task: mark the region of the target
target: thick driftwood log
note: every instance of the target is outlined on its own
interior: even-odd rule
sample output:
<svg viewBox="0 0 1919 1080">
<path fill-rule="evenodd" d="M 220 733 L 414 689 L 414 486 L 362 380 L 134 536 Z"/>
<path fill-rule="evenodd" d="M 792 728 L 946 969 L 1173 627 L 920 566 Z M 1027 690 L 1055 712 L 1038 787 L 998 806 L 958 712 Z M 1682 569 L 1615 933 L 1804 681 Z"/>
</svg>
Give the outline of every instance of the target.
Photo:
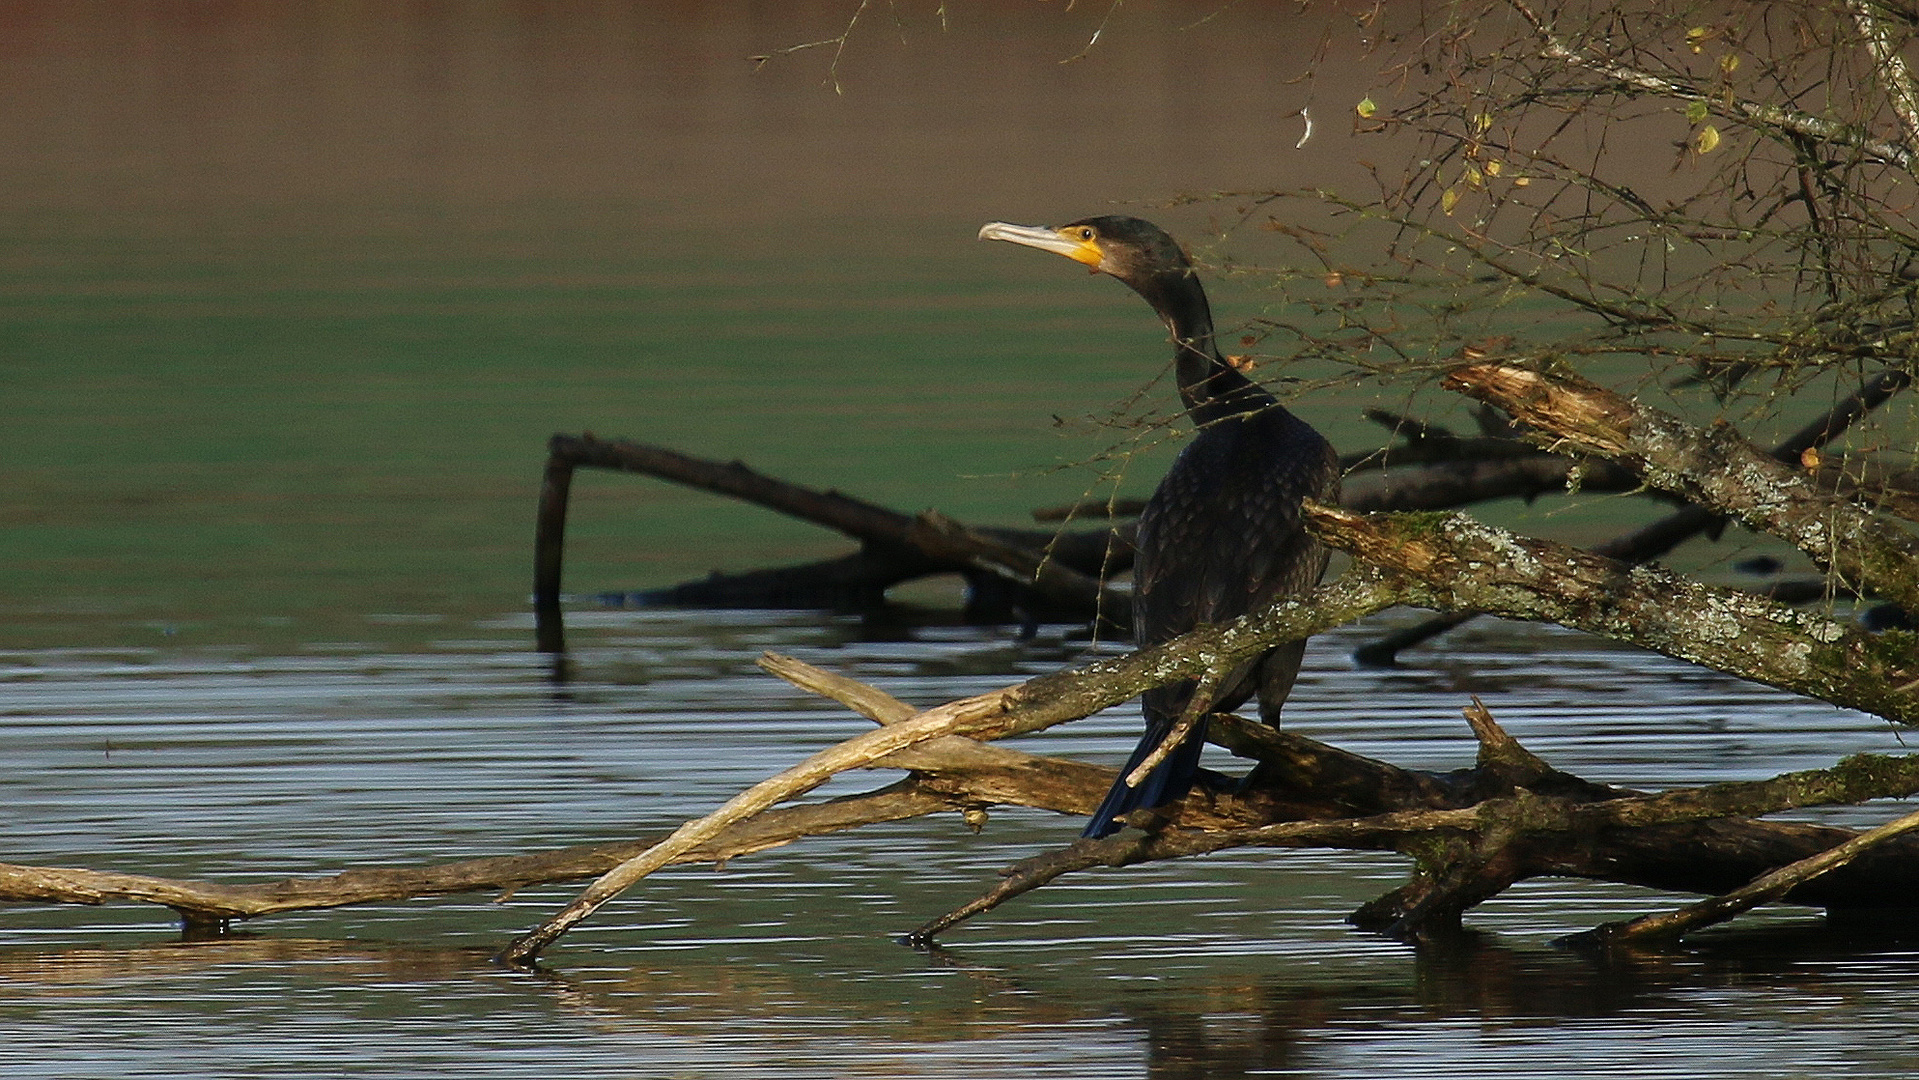
<svg viewBox="0 0 1919 1080">
<path fill-rule="evenodd" d="M 1607 924 L 1573 937 L 1577 943 L 1611 947 L 1634 942 L 1675 940 L 1690 931 L 1724 921 L 1761 904 L 1785 896 L 1800 885 L 1848 864 L 1873 848 L 1919 828 L 1919 812 L 1914 812 L 1813 855 L 1761 875 L 1740 888 L 1670 913 Z"/>
<path fill-rule="evenodd" d="M 1457 933 L 1460 914 L 1518 881 L 1537 876 L 1578 876 L 1683 892 L 1715 892 L 1762 874 L 1769 878 L 1753 896 L 1847 909 L 1901 910 L 1918 916 L 1919 842 L 1887 843 L 1914 826 L 1910 822 L 1864 833 L 1751 820 L 1751 816 L 1811 805 L 1842 804 L 1919 792 L 1919 757 L 1858 756 L 1832 769 L 1650 795 L 1599 785 L 1551 769 L 1513 742 L 1477 703 L 1468 711 L 1482 744 L 1478 767 L 1446 774 L 1413 773 L 1351 755 L 1238 718 L 1221 718 L 1240 731 L 1228 739 L 1246 752 L 1248 736 L 1264 745 L 1261 762 L 1312 763 L 1286 780 L 1290 798 L 1350 809 L 1347 783 L 1298 788 L 1310 773 L 1360 779 L 1368 815 L 1334 820 L 1295 819 L 1226 829 L 1193 827 L 1184 820 L 1185 806 L 1131 816 L 1148 830 L 1088 840 L 1017 863 L 984 895 L 916 929 L 907 939 L 920 944 L 971 917 L 1067 873 L 1094 867 L 1119 867 L 1246 846 L 1323 847 L 1400 851 L 1419 863 L 1412 882 L 1362 907 L 1351 919 L 1362 927 L 1415 941 Z M 1815 880 L 1882 844 L 1882 860 L 1846 881 Z M 1794 873 L 1766 874 L 1777 866 L 1810 860 Z"/>
</svg>

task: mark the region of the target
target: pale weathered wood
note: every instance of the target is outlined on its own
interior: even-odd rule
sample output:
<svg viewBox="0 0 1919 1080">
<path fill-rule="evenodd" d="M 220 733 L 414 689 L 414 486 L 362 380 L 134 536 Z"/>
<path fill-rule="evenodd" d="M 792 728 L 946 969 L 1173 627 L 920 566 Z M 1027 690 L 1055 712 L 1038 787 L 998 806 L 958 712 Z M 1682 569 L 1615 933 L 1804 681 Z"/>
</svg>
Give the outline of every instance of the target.
<svg viewBox="0 0 1919 1080">
<path fill-rule="evenodd" d="M 1278 603 L 1257 617 L 1245 617 L 1223 627 L 1204 627 L 1167 643 L 1067 672 L 1036 678 L 1018 686 L 951 702 L 824 750 L 739 794 L 708 816 L 689 822 L 647 852 L 607 872 L 557 915 L 510 944 L 500 955 L 508 963 L 527 963 L 572 927 L 627 888 L 728 827 L 815 788 L 843 770 L 866 767 L 888 755 L 950 734 L 995 738 L 1041 730 L 1122 702 L 1149 688 L 1184 678 L 1197 678 L 1210 666 L 1244 661 L 1277 643 L 1310 635 L 1388 604 L 1393 592 L 1376 576 L 1359 570 L 1308 594 Z"/>
</svg>

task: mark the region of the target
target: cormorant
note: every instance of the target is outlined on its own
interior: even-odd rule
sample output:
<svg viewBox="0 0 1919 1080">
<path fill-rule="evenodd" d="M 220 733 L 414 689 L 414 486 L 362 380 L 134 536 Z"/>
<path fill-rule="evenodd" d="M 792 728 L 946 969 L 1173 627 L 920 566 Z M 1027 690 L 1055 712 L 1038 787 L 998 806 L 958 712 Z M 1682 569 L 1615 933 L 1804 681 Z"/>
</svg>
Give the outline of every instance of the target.
<svg viewBox="0 0 1919 1080">
<path fill-rule="evenodd" d="M 1273 396 L 1225 361 L 1217 350 L 1209 304 L 1189 258 L 1172 238 L 1152 223 L 1128 216 L 1097 216 L 1056 228 L 991 223 L 980 229 L 979 238 L 1004 240 L 1060 254 L 1125 282 L 1151 304 L 1172 333 L 1178 390 L 1196 430 L 1138 518 L 1134 597 L 1136 642 L 1143 646 L 1163 642 L 1203 624 L 1221 623 L 1313 586 L 1324 572 L 1329 554 L 1302 529 L 1301 499 L 1335 502 L 1338 498 L 1339 468 L 1333 448 L 1311 426 L 1279 405 Z M 1176 725 L 1196 686 L 1186 682 L 1145 692 L 1146 733 L 1082 835 L 1095 838 L 1116 832 L 1127 812 L 1177 801 L 1197 778 L 1205 734 L 1203 722 L 1135 788 L 1124 780 Z M 1221 679 L 1210 711 L 1232 711 L 1257 693 L 1261 719 L 1274 725 L 1301 664 L 1303 641 L 1275 648 Z"/>
</svg>

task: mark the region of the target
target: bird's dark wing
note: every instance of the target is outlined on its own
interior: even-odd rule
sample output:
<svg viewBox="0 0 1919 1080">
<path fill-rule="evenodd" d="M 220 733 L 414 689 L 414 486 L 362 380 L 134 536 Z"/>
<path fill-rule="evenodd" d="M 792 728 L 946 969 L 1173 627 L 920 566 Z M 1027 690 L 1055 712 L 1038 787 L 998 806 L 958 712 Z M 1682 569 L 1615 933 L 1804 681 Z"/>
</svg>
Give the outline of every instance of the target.
<svg viewBox="0 0 1919 1080">
<path fill-rule="evenodd" d="M 1328 444 L 1304 422 L 1277 408 L 1245 420 L 1224 422 L 1202 430 L 1180 455 L 1141 515 L 1135 593 L 1140 644 L 1158 643 L 1199 625 L 1233 619 L 1279 595 L 1309 589 L 1323 573 L 1326 552 L 1303 529 L 1299 507 L 1301 499 L 1337 499 L 1337 461 Z"/>
<path fill-rule="evenodd" d="M 1264 606 L 1276 596 L 1304 591 L 1319 582 L 1328 554 L 1301 526 L 1300 499 L 1337 500 L 1338 467 L 1332 448 L 1306 423 L 1277 407 L 1249 417 L 1216 423 L 1201 431 L 1180 455 L 1141 516 L 1135 574 L 1136 635 L 1141 645 L 1162 642 L 1202 624 L 1224 622 Z M 1242 703 L 1269 680 L 1251 664 L 1222 682 L 1218 707 L 1230 709 Z M 1149 721 L 1181 709 L 1191 686 L 1175 686 L 1148 696 Z M 1291 669 L 1297 668 L 1297 649 L 1287 649 Z M 1285 686 L 1273 688 L 1283 697 Z"/>
<path fill-rule="evenodd" d="M 1142 646 L 1165 641 L 1202 624 L 1223 622 L 1263 606 L 1276 596 L 1310 589 L 1324 572 L 1328 553 L 1302 529 L 1300 499 L 1336 501 L 1339 475 L 1336 454 L 1312 428 L 1276 406 L 1264 412 L 1207 426 L 1181 453 L 1140 518 L 1134 592 L 1136 638 Z M 1117 819 L 1137 808 L 1163 805 L 1184 795 L 1197 776 L 1205 732 L 1203 724 L 1135 789 L 1116 782 L 1083 833 L 1096 838 L 1118 830 Z M 1259 693 L 1262 717 L 1273 723 L 1299 667 L 1303 642 L 1273 649 L 1223 678 L 1211 709 L 1230 711 Z M 1147 729 L 1124 770 L 1128 774 L 1163 740 L 1185 708 L 1195 686 L 1188 682 L 1152 689 L 1142 696 Z"/>
</svg>

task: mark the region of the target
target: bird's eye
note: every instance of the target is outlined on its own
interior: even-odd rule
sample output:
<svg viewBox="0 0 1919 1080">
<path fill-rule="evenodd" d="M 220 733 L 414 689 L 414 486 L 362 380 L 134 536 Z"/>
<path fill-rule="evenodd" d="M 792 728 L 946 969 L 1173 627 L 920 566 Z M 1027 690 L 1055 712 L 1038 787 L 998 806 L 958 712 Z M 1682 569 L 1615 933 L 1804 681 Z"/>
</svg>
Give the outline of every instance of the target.
<svg viewBox="0 0 1919 1080">
<path fill-rule="evenodd" d="M 1089 227 L 1083 227 L 1079 229 L 1079 236 L 1082 241 L 1089 241 L 1093 239 L 1095 235 L 1094 230 Z"/>
</svg>

